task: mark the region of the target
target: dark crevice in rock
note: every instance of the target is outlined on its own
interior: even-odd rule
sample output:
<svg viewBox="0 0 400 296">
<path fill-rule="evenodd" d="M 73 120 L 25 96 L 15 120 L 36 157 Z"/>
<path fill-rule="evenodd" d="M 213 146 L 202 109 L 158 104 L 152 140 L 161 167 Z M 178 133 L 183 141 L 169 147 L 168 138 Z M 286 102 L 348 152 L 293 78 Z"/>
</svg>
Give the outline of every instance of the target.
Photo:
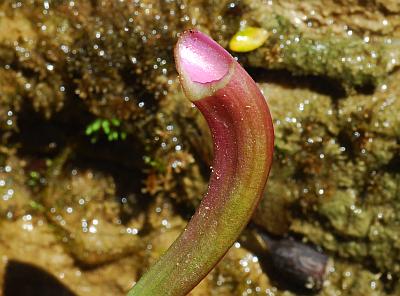
<svg viewBox="0 0 400 296">
<path fill-rule="evenodd" d="M 30 296 L 52 296 L 56 295 L 61 296 L 76 296 L 69 288 L 65 286 L 55 277 L 41 268 L 27 263 L 12 260 L 7 263 L 5 277 L 4 276 L 3 296 L 15 296 L 19 295 Z"/>
</svg>

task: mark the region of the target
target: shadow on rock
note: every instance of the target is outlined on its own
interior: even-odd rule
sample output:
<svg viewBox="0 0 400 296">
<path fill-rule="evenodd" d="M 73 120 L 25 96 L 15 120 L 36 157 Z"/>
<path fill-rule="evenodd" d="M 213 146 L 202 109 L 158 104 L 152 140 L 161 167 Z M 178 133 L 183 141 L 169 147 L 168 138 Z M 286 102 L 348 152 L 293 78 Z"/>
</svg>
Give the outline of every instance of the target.
<svg viewBox="0 0 400 296">
<path fill-rule="evenodd" d="M 52 275 L 40 268 L 30 264 L 12 260 L 7 263 L 5 276 L 4 280 L 3 293 L 4 296 L 14 296 L 18 295 L 33 296 L 75 296 L 75 294 L 65 286 L 57 279 Z"/>
</svg>

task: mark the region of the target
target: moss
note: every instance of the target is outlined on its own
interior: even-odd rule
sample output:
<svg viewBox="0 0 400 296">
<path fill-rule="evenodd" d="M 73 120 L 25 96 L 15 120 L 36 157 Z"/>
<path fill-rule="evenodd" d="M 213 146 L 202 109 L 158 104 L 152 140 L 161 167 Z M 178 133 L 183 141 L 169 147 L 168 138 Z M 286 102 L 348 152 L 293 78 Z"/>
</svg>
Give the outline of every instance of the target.
<svg viewBox="0 0 400 296">
<path fill-rule="evenodd" d="M 269 291 L 275 295 L 293 295 L 292 293 L 279 291 L 263 272 L 262 265 L 258 258 L 241 246 L 237 244 L 231 248 L 226 255 L 211 273 L 210 277 L 212 284 L 212 289 L 210 295 L 246 295 L 250 294 L 259 295 L 265 295 L 266 291 Z"/>
<path fill-rule="evenodd" d="M 380 88 L 371 95 L 353 95 L 336 102 L 331 98 L 285 82 L 284 87 L 279 87 L 272 83 L 261 85 L 271 106 L 276 132 L 275 160 L 265 195 L 253 220 L 269 231 L 276 234 L 297 233 L 340 258 L 347 258 L 362 264 L 370 264 L 382 272 L 396 273 L 398 266 L 398 239 L 396 234 L 398 221 L 397 211 L 399 186 L 398 157 L 398 118 L 395 107 L 399 101 L 395 97 L 399 90 L 396 83 L 397 73 L 384 84 L 384 91 Z"/>
<path fill-rule="evenodd" d="M 339 81 L 347 87 L 353 87 L 369 85 L 376 86 L 387 74 L 387 54 L 385 54 L 383 45 L 378 44 L 376 45 L 365 44 L 362 39 L 352 38 L 343 38 L 335 36 L 324 37 L 320 39 L 314 39 L 298 34 L 291 36 L 286 36 L 282 39 L 278 38 L 278 33 L 275 41 L 271 40 L 266 51 L 260 53 L 266 58 L 260 63 L 249 56 L 249 62 L 257 66 L 262 66 L 262 62 L 272 69 L 285 69 L 297 75 L 308 75 L 325 76 Z"/>
<path fill-rule="evenodd" d="M 15 150 L 11 150 L 5 151 L 0 148 L 0 152 L 4 157 L 4 163 L 0 165 L 0 195 L 1 199 L 0 206 L 0 222 L 3 220 L 14 221 L 29 213 L 35 212 L 35 209 L 31 209 L 30 203 L 33 199 L 30 195 L 29 191 L 25 184 L 26 179 L 24 175 L 23 162 L 19 158 L 15 156 Z"/>
<path fill-rule="evenodd" d="M 329 281 L 320 294 L 323 295 L 333 295 L 342 294 L 351 296 L 362 295 L 374 296 L 385 295 L 384 287 L 380 283 L 380 275 L 364 270 L 360 265 L 354 264 L 349 264 L 345 262 L 337 261 L 332 268 L 336 271 L 329 276 Z"/>
<path fill-rule="evenodd" d="M 295 181 L 279 174 L 281 167 L 275 162 L 272 169 L 271 175 L 269 178 L 268 183 L 264 195 L 253 217 L 253 221 L 257 224 L 260 225 L 270 233 L 278 235 L 283 235 L 287 233 L 292 222 L 292 217 L 290 213 L 290 209 L 293 205 L 294 201 L 298 199 L 299 195 L 299 189 Z"/>
<path fill-rule="evenodd" d="M 24 81 L 18 74 L 12 71 L 8 71 L 0 69 L 0 91 L 2 95 L 0 101 L 0 128 L 4 133 L 1 140 L 5 140 L 5 137 L 10 134 L 10 132 L 17 131 L 16 116 L 18 111 L 20 111 L 22 103 L 22 98 L 25 92 L 23 85 Z"/>
<path fill-rule="evenodd" d="M 75 170 L 69 177 L 64 177 L 65 169 L 55 175 L 48 176 L 49 185 L 44 189 L 42 202 L 45 209 L 45 214 L 54 226 L 55 232 L 66 249 L 77 262 L 86 266 L 94 266 L 115 260 L 144 248 L 138 236 L 128 232 L 126 228 L 120 222 L 121 210 L 119 204 L 115 198 L 115 184 L 112 178 L 94 170 L 82 171 Z M 144 225 L 139 216 L 131 220 L 129 226 L 139 230 Z"/>
<path fill-rule="evenodd" d="M 357 198 L 354 191 L 349 190 L 347 191 L 338 191 L 330 200 L 322 202 L 320 207 L 318 213 L 327 218 L 332 227 L 342 236 L 349 236 L 357 238 L 365 238 L 368 233 L 373 216 L 371 212 L 359 207 L 356 202 Z"/>
<path fill-rule="evenodd" d="M 212 155 L 211 141 L 207 126 L 197 110 L 184 99 L 176 79 L 171 52 L 178 33 L 188 27 L 198 27 L 226 46 L 233 35 L 243 24 L 265 28 L 270 35 L 263 47 L 239 57 L 245 66 L 262 68 L 254 71 L 256 80 L 269 82 L 261 85 L 272 109 L 276 131 L 276 145 L 274 165 L 265 195 L 254 218 L 255 222 L 274 234 L 300 236 L 328 252 L 335 261 L 335 270 L 320 295 L 386 295 L 396 278 L 399 267 L 398 213 L 399 171 L 399 72 L 394 71 L 398 60 L 394 16 L 382 14 L 382 6 L 396 12 L 392 2 L 346 2 L 339 11 L 359 13 L 337 14 L 338 4 L 273 1 L 273 5 L 257 0 L 231 1 L 48 1 L 50 8 L 45 10 L 45 1 L 16 1 L 3 1 L 0 15 L 0 121 L 1 147 L 15 146 L 18 153 L 11 168 L 18 170 L 7 174 L 7 186 L 18 186 L 14 196 L 21 196 L 22 203 L 1 202 L 3 216 L 10 212 L 17 218 L 28 213 L 38 218 L 45 213 L 60 240 L 53 245 L 62 244 L 73 259 L 91 265 L 112 261 L 135 252 L 145 258 L 126 262 L 146 268 L 151 256 L 163 250 L 177 231 L 168 231 L 163 220 L 184 225 L 180 215 L 189 216 L 206 189 Z M 57 154 L 71 143 L 79 145 L 79 160 L 90 167 L 89 159 L 101 166 L 110 166 L 127 174 L 130 182 L 138 179 L 136 192 L 119 201 L 121 185 L 107 173 L 91 168 L 76 171 L 64 171 L 39 186 L 25 186 L 39 182 L 33 172 L 43 173 L 35 161 L 49 159 L 57 162 Z M 271 286 L 266 276 L 246 275 L 241 268 L 240 257 L 249 254 L 241 250 L 220 266 L 206 285 L 221 293 L 234 294 L 234 286 L 243 293 L 248 287 L 255 291 L 258 285 L 276 294 L 291 295 Z M 137 251 L 132 239 L 132 231 L 160 231 L 166 232 L 160 250 Z M 82 147 L 84 131 L 92 136 L 126 132 L 127 140 Z M 57 127 L 45 145 L 36 141 L 28 148 L 26 137 L 36 127 L 39 131 L 31 136 L 45 134 L 43 128 Z M 92 220 L 97 217 L 104 223 L 97 234 L 81 233 L 82 219 Z M 338 95 L 326 78 L 336 81 L 349 91 Z M 385 16 L 391 22 L 384 30 L 371 24 Z M 342 33 L 345 17 L 354 27 L 351 36 Z M 304 16 L 314 23 L 310 28 L 303 19 L 296 25 L 294 16 Z M 90 197 L 90 205 L 79 206 L 82 195 Z M 324 10 L 336 21 L 330 26 L 328 17 L 318 18 Z M 43 188 L 50 191 L 44 201 L 37 199 Z M 115 251 L 105 237 L 120 241 Z M 392 279 L 379 280 L 375 272 L 391 275 Z M 229 277 L 224 286 L 218 286 L 219 275 Z M 0 171 L 11 159 L 7 155 L 0 163 Z M 140 236 L 145 244 L 151 243 L 152 237 Z M 316 16 L 311 16 L 310 9 L 315 9 Z M 364 36 L 370 36 L 369 42 L 364 42 Z M 279 68 L 286 71 L 267 71 Z"/>
<path fill-rule="evenodd" d="M 381 39 L 374 42 L 365 42 L 362 37 L 355 34 L 345 37 L 333 32 L 317 32 L 297 27 L 285 16 L 277 14 L 266 8 L 260 9 L 257 5 L 257 9 L 251 10 L 245 15 L 246 21 L 266 29 L 269 34 L 267 41 L 261 48 L 244 56 L 244 62 L 250 66 L 271 69 L 285 69 L 296 75 L 303 75 L 324 76 L 341 83 L 345 89 L 349 90 L 355 87 L 376 86 L 394 69 L 395 65 L 390 60 L 399 54 L 398 50 L 387 44 Z"/>
<path fill-rule="evenodd" d="M 360 262 L 371 259 L 376 267 L 380 270 L 392 273 L 398 272 L 400 265 L 397 258 L 400 251 L 400 246 L 397 234 L 399 230 L 398 223 L 399 219 L 398 212 L 398 185 L 399 178 L 398 174 L 392 175 L 388 173 L 374 177 L 380 181 L 375 181 L 366 194 L 366 199 L 364 203 L 351 192 L 343 192 L 334 196 L 329 200 L 321 203 L 318 213 L 327 218 L 333 228 L 331 231 L 327 223 L 321 224 L 317 221 L 313 221 L 305 222 L 297 219 L 293 221 L 290 227 L 292 231 L 300 233 L 304 235 L 314 243 L 334 252 L 344 258 L 348 258 Z"/>
</svg>

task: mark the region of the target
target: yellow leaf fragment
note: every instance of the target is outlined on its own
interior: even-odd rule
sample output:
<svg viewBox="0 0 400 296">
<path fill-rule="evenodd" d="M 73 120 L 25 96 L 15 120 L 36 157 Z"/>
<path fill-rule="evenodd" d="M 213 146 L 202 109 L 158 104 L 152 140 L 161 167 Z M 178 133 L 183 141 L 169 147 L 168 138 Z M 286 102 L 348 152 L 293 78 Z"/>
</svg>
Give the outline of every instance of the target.
<svg viewBox="0 0 400 296">
<path fill-rule="evenodd" d="M 268 37 L 268 33 L 265 29 L 261 28 L 253 27 L 246 27 L 235 34 L 232 38 L 229 43 L 229 47 L 231 51 L 238 52 L 247 52 L 252 51 L 258 48 L 265 43 Z"/>
</svg>

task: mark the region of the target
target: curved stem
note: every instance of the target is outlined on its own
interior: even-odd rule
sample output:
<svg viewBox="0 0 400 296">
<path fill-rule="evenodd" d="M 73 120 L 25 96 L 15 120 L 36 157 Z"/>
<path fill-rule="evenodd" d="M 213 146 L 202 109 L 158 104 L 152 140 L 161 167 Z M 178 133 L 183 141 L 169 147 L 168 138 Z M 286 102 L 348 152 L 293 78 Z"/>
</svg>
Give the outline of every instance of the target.
<svg viewBox="0 0 400 296">
<path fill-rule="evenodd" d="M 221 47 L 214 41 L 200 32 L 191 30 L 184 33 L 180 38 L 175 50 L 175 58 L 182 85 L 186 94 L 203 114 L 210 128 L 214 144 L 214 156 L 213 167 L 208 190 L 195 214 L 183 232 L 156 264 L 143 276 L 130 292 L 128 296 L 143 295 L 185 295 L 198 284 L 224 255 L 235 241 L 249 220 L 263 192 L 271 165 L 273 148 L 273 127 L 270 113 L 264 98 L 254 81 L 236 61 Z"/>
</svg>

